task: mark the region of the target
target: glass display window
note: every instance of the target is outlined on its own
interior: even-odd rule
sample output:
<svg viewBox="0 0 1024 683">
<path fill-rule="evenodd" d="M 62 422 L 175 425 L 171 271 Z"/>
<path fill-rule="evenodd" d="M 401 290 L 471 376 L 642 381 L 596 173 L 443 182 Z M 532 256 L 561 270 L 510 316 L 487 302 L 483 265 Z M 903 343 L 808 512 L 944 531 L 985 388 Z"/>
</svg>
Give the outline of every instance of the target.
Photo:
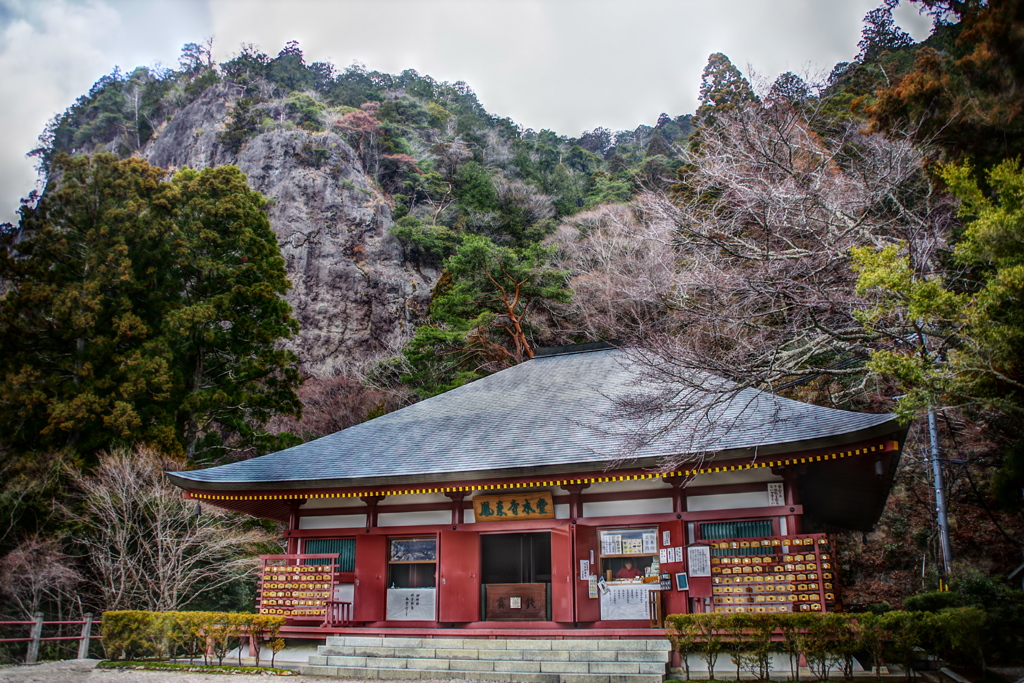
<svg viewBox="0 0 1024 683">
<path fill-rule="evenodd" d="M 433 537 L 418 537 L 414 538 L 395 538 L 389 540 L 388 573 L 388 587 L 393 588 L 435 588 L 436 584 L 437 539 Z"/>
<path fill-rule="evenodd" d="M 606 581 L 641 581 L 649 577 L 657 577 L 659 573 L 657 533 L 657 527 L 599 529 L 600 559 L 601 574 Z"/>
</svg>

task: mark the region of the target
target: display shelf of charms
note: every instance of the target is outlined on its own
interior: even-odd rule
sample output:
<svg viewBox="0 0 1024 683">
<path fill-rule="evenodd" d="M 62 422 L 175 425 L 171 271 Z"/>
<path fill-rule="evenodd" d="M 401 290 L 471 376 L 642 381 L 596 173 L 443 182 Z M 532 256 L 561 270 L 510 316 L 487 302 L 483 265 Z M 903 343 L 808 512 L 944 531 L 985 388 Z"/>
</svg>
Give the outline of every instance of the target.
<svg viewBox="0 0 1024 683">
<path fill-rule="evenodd" d="M 790 537 L 747 539 L 740 541 L 714 541 L 709 544 L 713 551 L 740 548 L 761 549 L 760 554 L 755 550 L 746 550 L 758 554 L 729 556 L 711 557 L 713 608 L 716 613 L 752 612 L 761 613 L 838 611 L 839 607 L 833 541 L 823 533 Z"/>
<path fill-rule="evenodd" d="M 323 621 L 327 615 L 328 602 L 334 596 L 335 586 L 352 573 L 332 572 L 339 554 L 323 554 L 271 555 L 261 557 L 262 566 L 258 582 L 256 599 L 259 613 L 263 614 L 284 616 L 290 620 L 308 620 Z M 310 560 L 331 560 L 325 564 L 304 564 Z"/>
</svg>

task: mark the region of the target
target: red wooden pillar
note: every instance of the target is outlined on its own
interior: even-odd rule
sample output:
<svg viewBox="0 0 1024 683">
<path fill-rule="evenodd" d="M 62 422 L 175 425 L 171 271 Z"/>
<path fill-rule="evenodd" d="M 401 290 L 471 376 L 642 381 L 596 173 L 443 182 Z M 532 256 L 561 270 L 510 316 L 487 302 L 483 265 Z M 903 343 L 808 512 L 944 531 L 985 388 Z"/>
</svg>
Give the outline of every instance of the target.
<svg viewBox="0 0 1024 683">
<path fill-rule="evenodd" d="M 676 591 L 675 574 L 679 572 L 688 571 L 685 556 L 676 558 L 676 562 L 661 564 L 660 569 L 661 573 L 670 575 L 672 583 L 671 590 L 661 592 L 663 614 L 681 614 L 690 612 L 689 603 L 690 591 Z M 658 548 L 663 549 L 670 547 L 678 547 L 685 548 L 687 544 L 685 523 L 681 520 L 666 521 L 658 524 Z M 691 586 L 694 579 L 690 579 Z"/>
<path fill-rule="evenodd" d="M 294 533 L 299 529 L 300 521 L 299 508 L 306 501 L 302 500 L 288 502 L 288 530 L 293 533 L 288 536 L 286 550 L 287 554 L 299 554 L 299 538 Z"/>
<path fill-rule="evenodd" d="M 380 495 L 372 495 L 370 496 L 360 496 L 361 500 L 367 505 L 366 518 L 366 527 L 367 529 L 376 527 L 378 522 L 378 512 L 377 507 L 379 502 L 383 500 L 386 496 Z"/>
<path fill-rule="evenodd" d="M 673 487 L 672 497 L 674 513 L 681 513 L 687 511 L 687 507 L 685 487 L 693 477 L 670 476 L 672 477 L 664 477 L 663 481 L 669 484 Z"/>
<path fill-rule="evenodd" d="M 456 492 L 448 492 L 444 494 L 452 500 L 452 519 L 451 524 L 454 525 L 464 524 L 464 513 L 463 502 L 467 492 L 458 491 Z"/>
<path fill-rule="evenodd" d="M 569 493 L 570 502 L 569 503 L 569 515 L 570 519 L 575 519 L 583 517 L 582 494 L 583 490 L 590 487 L 589 483 L 583 484 L 567 484 L 560 487 Z"/>
<path fill-rule="evenodd" d="M 799 475 L 806 471 L 806 465 L 798 465 L 785 467 L 780 470 L 774 468 L 772 473 L 783 476 L 783 485 L 785 505 L 791 509 L 800 504 L 799 485 Z M 787 525 L 787 535 L 794 535 L 802 533 L 802 516 L 794 514 L 786 515 Z"/>
</svg>

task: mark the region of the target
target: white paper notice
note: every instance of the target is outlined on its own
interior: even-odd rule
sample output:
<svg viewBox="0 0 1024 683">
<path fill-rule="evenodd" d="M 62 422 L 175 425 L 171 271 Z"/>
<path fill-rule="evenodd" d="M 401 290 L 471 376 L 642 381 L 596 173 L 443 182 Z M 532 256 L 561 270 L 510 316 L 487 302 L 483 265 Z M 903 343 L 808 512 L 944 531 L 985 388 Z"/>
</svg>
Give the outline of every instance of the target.
<svg viewBox="0 0 1024 683">
<path fill-rule="evenodd" d="M 398 620 L 421 621 L 432 621 L 436 619 L 436 588 L 421 588 L 419 589 L 388 589 L 386 601 L 386 619 L 390 621 Z"/>
<path fill-rule="evenodd" d="M 768 495 L 768 506 L 781 506 L 785 504 L 784 491 L 784 487 L 782 483 L 767 483 Z"/>
<path fill-rule="evenodd" d="M 651 532 L 642 534 L 642 552 L 645 554 L 653 554 L 657 549 L 657 536 L 656 532 Z"/>
<path fill-rule="evenodd" d="M 662 546 L 669 546 L 671 543 L 671 530 L 663 530 L 662 533 Z"/>
<path fill-rule="evenodd" d="M 590 572 L 590 564 L 589 560 L 580 560 L 580 570 L 579 579 L 585 581 L 589 580 Z"/>
<path fill-rule="evenodd" d="M 669 550 L 665 548 L 661 548 L 659 552 L 659 560 L 662 565 L 668 562 L 667 555 L 667 550 Z"/>
<path fill-rule="evenodd" d="M 622 542 L 621 535 L 615 534 L 609 534 L 605 533 L 602 537 L 601 541 L 602 547 L 602 554 L 609 555 L 613 555 L 622 554 Z"/>
<path fill-rule="evenodd" d="M 691 546 L 687 548 L 688 574 L 691 577 L 711 577 L 710 548 L 706 546 Z"/>
</svg>

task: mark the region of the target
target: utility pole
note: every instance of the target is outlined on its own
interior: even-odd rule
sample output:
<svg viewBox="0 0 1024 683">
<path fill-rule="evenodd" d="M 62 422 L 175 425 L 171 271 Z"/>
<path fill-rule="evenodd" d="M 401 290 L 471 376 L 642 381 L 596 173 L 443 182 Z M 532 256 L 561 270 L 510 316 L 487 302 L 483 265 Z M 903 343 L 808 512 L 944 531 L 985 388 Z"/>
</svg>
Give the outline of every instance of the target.
<svg viewBox="0 0 1024 683">
<path fill-rule="evenodd" d="M 947 515 L 943 476 L 941 466 L 941 451 L 939 443 L 937 421 L 935 411 L 930 409 L 928 413 L 928 421 L 931 447 L 930 451 L 935 497 L 936 513 L 939 526 L 943 573 L 943 578 L 948 580 L 952 559 L 952 555 Z"/>
</svg>

